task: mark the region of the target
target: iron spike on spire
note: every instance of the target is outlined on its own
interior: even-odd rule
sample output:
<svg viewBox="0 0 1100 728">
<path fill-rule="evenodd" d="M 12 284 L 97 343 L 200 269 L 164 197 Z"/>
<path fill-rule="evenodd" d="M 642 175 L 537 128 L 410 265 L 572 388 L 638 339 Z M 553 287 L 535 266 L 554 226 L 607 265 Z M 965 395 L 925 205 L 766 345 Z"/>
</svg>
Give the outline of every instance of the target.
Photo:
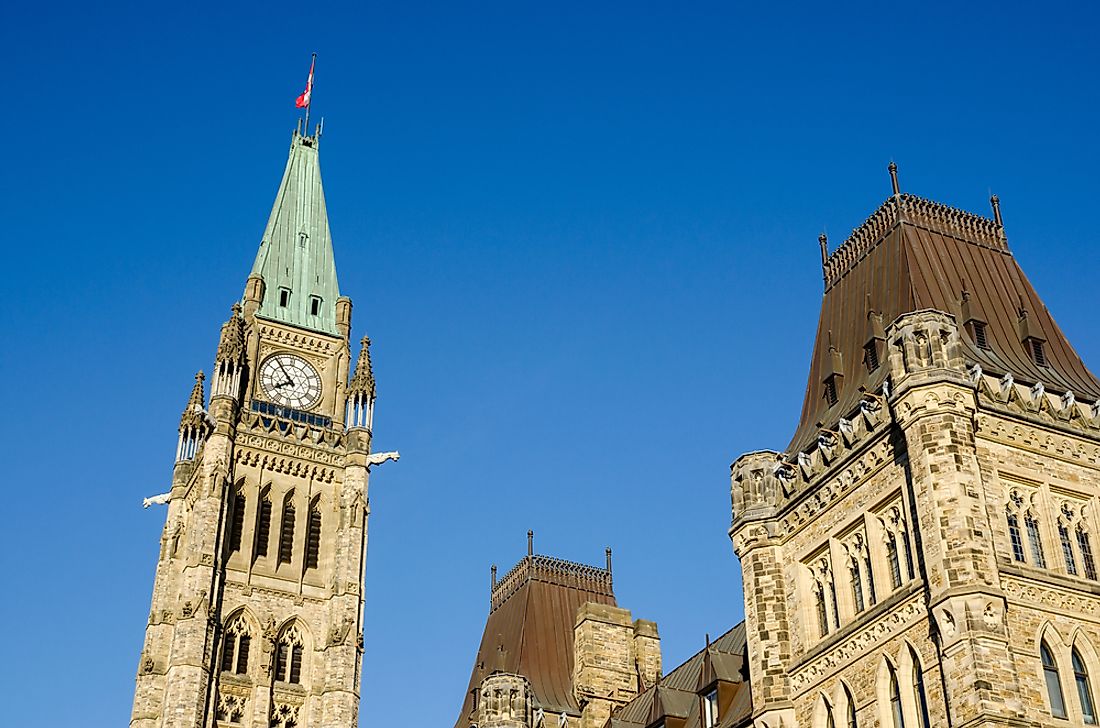
<svg viewBox="0 0 1100 728">
<path fill-rule="evenodd" d="M 1000 206 L 999 198 L 996 194 L 992 194 L 990 198 L 990 202 L 994 216 L 994 220 L 998 228 L 1003 228 L 1003 223 Z"/>
<path fill-rule="evenodd" d="M 527 535 L 527 547 L 528 557 L 533 556 L 533 537 L 534 533 L 533 530 L 528 530 Z"/>
<path fill-rule="evenodd" d="M 610 546 L 605 548 L 606 565 L 606 569 L 609 574 L 612 573 L 612 550 Z"/>
<path fill-rule="evenodd" d="M 890 174 L 892 187 L 892 192 L 893 196 L 898 196 L 900 193 L 900 189 L 897 172 L 898 168 L 895 162 L 891 160 L 888 166 L 888 170 Z"/>
</svg>

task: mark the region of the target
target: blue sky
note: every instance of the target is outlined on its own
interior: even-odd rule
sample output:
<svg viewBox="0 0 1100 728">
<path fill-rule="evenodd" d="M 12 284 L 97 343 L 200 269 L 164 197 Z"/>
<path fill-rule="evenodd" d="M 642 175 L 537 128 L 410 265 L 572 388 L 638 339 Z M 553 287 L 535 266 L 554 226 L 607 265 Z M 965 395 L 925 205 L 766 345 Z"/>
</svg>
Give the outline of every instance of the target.
<svg viewBox="0 0 1100 728">
<path fill-rule="evenodd" d="M 611 544 L 619 603 L 661 626 L 666 666 L 673 666 L 742 618 L 740 575 L 729 544 L 729 463 L 746 450 L 784 447 L 797 421 L 822 290 L 816 236 L 824 228 L 836 244 L 890 193 L 885 164 L 897 160 L 904 190 L 986 214 L 990 190 L 1000 194 L 1011 247 L 1064 330 L 1095 371 L 1100 365 L 1095 317 L 1100 106 L 1094 77 L 1100 68 L 1094 4 L 418 3 L 347 4 L 18 4 L 6 9 L 0 40 L 5 60 L 6 144 L 1 201 L 7 263 L 2 380 L 6 385 L 0 456 L 8 489 L 0 546 L 7 582 L 0 614 L 8 628 L 0 668 L 9 726 L 113 726 L 127 722 L 164 510 L 141 510 L 140 497 L 167 489 L 179 417 L 196 369 L 210 369 L 220 324 L 241 294 L 282 169 L 310 51 L 319 52 L 314 113 L 327 117 L 322 162 L 342 290 L 355 301 L 354 336 L 370 333 L 379 385 L 375 446 L 404 454 L 372 477 L 362 726 L 381 726 L 414 696 L 420 724 L 450 726 L 457 714 L 487 609 L 490 563 L 505 569 L 524 554 L 526 529 L 535 529 L 537 551 L 598 565 Z"/>
</svg>

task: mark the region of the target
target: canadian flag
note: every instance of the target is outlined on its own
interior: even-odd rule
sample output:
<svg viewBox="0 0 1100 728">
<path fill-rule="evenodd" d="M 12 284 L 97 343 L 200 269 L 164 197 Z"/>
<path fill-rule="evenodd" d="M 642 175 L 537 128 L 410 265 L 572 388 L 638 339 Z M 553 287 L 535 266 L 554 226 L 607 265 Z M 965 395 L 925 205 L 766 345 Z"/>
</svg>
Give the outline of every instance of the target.
<svg viewBox="0 0 1100 728">
<path fill-rule="evenodd" d="M 316 55 L 314 54 L 309 73 L 305 90 L 302 94 L 298 96 L 295 102 L 296 108 L 305 108 L 309 106 L 311 101 L 311 97 L 314 75 L 314 70 Z"/>
</svg>

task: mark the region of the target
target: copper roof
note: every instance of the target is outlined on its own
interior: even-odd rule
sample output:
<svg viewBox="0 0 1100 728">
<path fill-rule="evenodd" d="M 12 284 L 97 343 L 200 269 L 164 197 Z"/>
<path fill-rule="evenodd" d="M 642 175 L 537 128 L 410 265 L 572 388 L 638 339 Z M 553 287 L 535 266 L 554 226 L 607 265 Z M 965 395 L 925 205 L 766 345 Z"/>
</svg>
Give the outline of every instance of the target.
<svg viewBox="0 0 1100 728">
<path fill-rule="evenodd" d="M 752 710 L 750 687 L 742 674 L 747 652 L 744 621 L 743 621 L 659 680 L 658 684 L 644 691 L 613 714 L 607 728 L 643 728 L 666 716 L 685 718 L 684 728 L 701 728 L 699 691 L 717 679 L 736 684 L 737 690 L 731 705 L 720 715 L 719 728 L 730 728 L 750 725 Z"/>
<path fill-rule="evenodd" d="M 574 628 L 578 610 L 584 603 L 591 602 L 616 606 L 610 569 L 598 568 L 540 555 L 528 555 L 492 587 L 490 611 L 456 727 L 468 728 L 474 707 L 473 693 L 488 674 L 499 671 L 525 676 L 530 683 L 535 705 L 549 712 L 580 714 L 572 689 L 574 646 Z"/>
<path fill-rule="evenodd" d="M 1100 397 L 1100 382 L 1086 367 L 1055 322 L 1009 250 L 999 213 L 992 220 L 905 193 L 891 197 L 823 261 L 825 291 L 800 423 L 788 449 L 789 454 L 804 450 L 815 442 L 821 429 L 830 427 L 857 407 L 863 390 L 879 391 L 888 371 L 884 365 L 870 373 L 864 363 L 864 349 L 876 324 L 887 326 L 902 314 L 930 308 L 953 314 L 962 327 L 964 291 L 969 299 L 969 315 L 985 322 L 989 348 L 978 348 L 964 332 L 968 358 L 988 373 L 1011 373 L 1017 381 L 1042 382 L 1049 389 L 1068 390 L 1094 398 Z M 1036 366 L 1022 341 L 1024 329 L 1045 340 L 1047 366 Z M 830 406 L 824 382 L 832 367 L 843 375 L 836 403 Z"/>
</svg>

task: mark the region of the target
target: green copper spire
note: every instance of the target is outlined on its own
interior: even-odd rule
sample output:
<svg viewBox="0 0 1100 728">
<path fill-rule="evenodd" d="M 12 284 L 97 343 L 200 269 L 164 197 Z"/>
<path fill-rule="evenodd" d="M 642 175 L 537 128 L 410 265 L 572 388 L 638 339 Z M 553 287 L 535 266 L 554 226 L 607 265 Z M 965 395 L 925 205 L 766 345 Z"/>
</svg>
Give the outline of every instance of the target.
<svg viewBox="0 0 1100 728">
<path fill-rule="evenodd" d="M 319 165 L 318 150 L 319 134 L 303 137 L 297 130 L 293 135 L 287 164 L 277 195 L 252 271 L 252 276 L 260 276 L 264 282 L 264 296 L 257 313 L 260 317 L 337 336 L 336 307 L 339 290 Z"/>
</svg>

